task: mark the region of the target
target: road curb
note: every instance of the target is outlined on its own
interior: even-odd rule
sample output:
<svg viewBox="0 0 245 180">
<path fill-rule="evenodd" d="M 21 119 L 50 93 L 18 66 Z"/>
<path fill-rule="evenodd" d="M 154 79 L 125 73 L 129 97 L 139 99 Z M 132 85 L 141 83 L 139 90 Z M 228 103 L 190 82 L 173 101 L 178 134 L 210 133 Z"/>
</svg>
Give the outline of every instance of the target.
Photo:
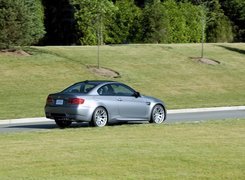
<svg viewBox="0 0 245 180">
<path fill-rule="evenodd" d="M 245 110 L 245 106 L 231 106 L 229 107 L 217 107 L 205 108 L 201 108 L 183 109 L 169 110 L 168 109 L 167 114 L 175 114 L 188 113 L 211 112 L 225 111 L 240 110 Z M 54 121 L 49 119 L 48 119 L 44 117 L 38 117 L 34 118 L 26 118 L 14 119 L 4 120 L 0 120 L 0 125 L 15 124 L 31 123 L 38 122 L 47 122 Z"/>
<path fill-rule="evenodd" d="M 172 114 L 187 113 L 193 113 L 197 112 L 195 113 L 204 112 L 210 112 L 225 111 L 240 110 L 245 110 L 245 106 L 231 106 L 229 107 L 219 107 L 203 108 L 199 108 L 185 109 L 169 110 L 167 112 L 168 114 Z"/>
<path fill-rule="evenodd" d="M 53 121 L 44 117 L 38 117 L 36 118 L 26 118 L 14 119 L 4 120 L 0 120 L 0 125 L 15 124 L 29 123 L 38 122 L 48 122 Z"/>
</svg>

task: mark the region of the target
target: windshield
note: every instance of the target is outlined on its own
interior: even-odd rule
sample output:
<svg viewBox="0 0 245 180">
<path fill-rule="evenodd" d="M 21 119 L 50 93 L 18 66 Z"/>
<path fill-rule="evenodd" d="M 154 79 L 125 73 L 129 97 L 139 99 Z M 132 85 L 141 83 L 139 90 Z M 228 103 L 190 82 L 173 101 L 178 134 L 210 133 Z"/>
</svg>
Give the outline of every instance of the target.
<svg viewBox="0 0 245 180">
<path fill-rule="evenodd" d="M 86 94 L 92 90 L 96 85 L 97 87 L 97 84 L 95 83 L 90 83 L 80 82 L 82 83 L 78 83 L 73 85 L 62 91 L 64 93 L 79 93 Z"/>
</svg>

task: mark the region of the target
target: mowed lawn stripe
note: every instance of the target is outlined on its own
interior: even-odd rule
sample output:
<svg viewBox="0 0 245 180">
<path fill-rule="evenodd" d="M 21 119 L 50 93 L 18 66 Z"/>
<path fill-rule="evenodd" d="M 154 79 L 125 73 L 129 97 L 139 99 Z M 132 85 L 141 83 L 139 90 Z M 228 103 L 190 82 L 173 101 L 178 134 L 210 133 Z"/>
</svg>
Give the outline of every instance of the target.
<svg viewBox="0 0 245 180">
<path fill-rule="evenodd" d="M 62 130 L 56 129 L 48 131 L 21 133 L 1 134 L 0 139 L 0 179 L 216 179 L 244 179 L 245 158 L 244 153 L 245 144 L 244 137 L 245 121 L 236 119 L 235 120 L 216 121 L 212 121 L 200 123 L 194 123 L 155 125 L 144 124 L 138 125 L 122 125 L 110 126 L 102 128 L 70 128 Z"/>
</svg>

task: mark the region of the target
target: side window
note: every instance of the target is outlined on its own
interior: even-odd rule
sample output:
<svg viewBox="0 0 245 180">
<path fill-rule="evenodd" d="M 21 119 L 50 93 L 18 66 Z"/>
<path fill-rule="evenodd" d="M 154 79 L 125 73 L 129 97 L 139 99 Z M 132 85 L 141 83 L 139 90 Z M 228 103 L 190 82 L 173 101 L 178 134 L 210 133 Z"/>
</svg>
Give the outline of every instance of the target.
<svg viewBox="0 0 245 180">
<path fill-rule="evenodd" d="M 86 84 L 83 89 L 82 86 L 80 90 L 80 91 L 86 93 L 87 93 L 92 90 L 95 86 L 95 85 L 90 84 Z"/>
<path fill-rule="evenodd" d="M 106 96 L 111 96 L 115 95 L 113 88 L 112 89 L 111 85 L 104 85 L 106 86 L 102 86 L 102 87 L 97 90 L 99 91 L 97 91 L 99 95 Z"/>
<path fill-rule="evenodd" d="M 72 87 L 65 92 L 72 93 L 79 93 L 80 91 L 80 86 L 82 85 L 76 85 Z"/>
<path fill-rule="evenodd" d="M 119 84 L 113 84 L 112 87 L 114 91 L 117 96 L 133 96 L 135 92 L 130 88 L 126 86 Z"/>
<path fill-rule="evenodd" d="M 90 84 L 80 83 L 81 84 L 76 84 L 70 87 L 63 91 L 63 92 L 68 93 L 85 93 L 85 94 L 92 90 L 95 86 L 94 84 Z"/>
</svg>

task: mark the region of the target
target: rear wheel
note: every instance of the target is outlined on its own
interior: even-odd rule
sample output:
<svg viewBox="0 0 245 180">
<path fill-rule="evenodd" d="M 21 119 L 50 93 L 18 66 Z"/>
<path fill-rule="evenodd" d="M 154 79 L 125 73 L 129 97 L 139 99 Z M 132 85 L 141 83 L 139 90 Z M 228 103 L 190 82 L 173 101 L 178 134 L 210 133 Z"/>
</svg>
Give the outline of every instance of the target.
<svg viewBox="0 0 245 180">
<path fill-rule="evenodd" d="M 70 126 L 72 122 L 73 121 L 69 121 L 60 119 L 56 118 L 58 119 L 55 119 L 55 121 L 58 127 L 59 126 L 61 128 L 65 128 Z"/>
<path fill-rule="evenodd" d="M 150 123 L 154 123 L 158 124 L 162 123 L 165 119 L 166 113 L 165 115 L 165 111 L 162 105 L 159 104 L 154 106 L 152 111 Z"/>
<path fill-rule="evenodd" d="M 90 124 L 96 127 L 102 127 L 106 125 L 108 121 L 108 114 L 105 108 L 101 107 L 97 107 L 99 108 L 96 108 L 93 114 L 92 120 Z"/>
</svg>

